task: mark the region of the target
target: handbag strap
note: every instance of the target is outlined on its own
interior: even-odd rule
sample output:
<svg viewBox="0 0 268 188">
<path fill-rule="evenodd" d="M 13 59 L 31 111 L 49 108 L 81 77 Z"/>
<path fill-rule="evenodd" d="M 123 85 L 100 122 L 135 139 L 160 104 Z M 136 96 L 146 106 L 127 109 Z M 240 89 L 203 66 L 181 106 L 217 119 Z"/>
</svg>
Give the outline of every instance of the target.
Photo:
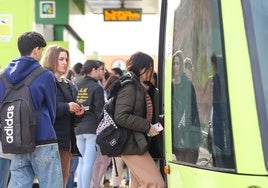
<svg viewBox="0 0 268 188">
<path fill-rule="evenodd" d="M 112 157 L 114 164 L 115 169 L 116 177 L 118 177 L 118 172 L 116 162 L 115 157 Z"/>
</svg>

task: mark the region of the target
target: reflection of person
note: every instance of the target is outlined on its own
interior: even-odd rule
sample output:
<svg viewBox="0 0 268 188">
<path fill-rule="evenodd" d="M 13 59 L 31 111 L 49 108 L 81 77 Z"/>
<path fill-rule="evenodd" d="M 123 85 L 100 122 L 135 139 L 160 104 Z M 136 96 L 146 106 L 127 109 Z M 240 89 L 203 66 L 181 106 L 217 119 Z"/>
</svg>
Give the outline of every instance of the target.
<svg viewBox="0 0 268 188">
<path fill-rule="evenodd" d="M 184 71 L 189 80 L 192 81 L 192 75 L 194 67 L 193 69 L 193 67 L 192 60 L 190 58 L 186 57 L 184 60 L 185 71 L 184 69 Z"/>
<path fill-rule="evenodd" d="M 37 77 L 29 86 L 30 91 L 36 111 L 41 111 L 38 118 L 39 122 L 36 133 L 36 147 L 33 152 L 24 154 L 11 154 L 11 188 L 23 188 L 32 187 L 35 176 L 38 180 L 40 187 L 56 187 L 58 188 L 63 187 L 62 173 L 60 159 L 56 134 L 53 125 L 56 114 L 56 88 L 55 77 L 50 71 L 46 71 Z M 40 66 L 39 62 L 41 58 L 43 49 L 46 45 L 46 42 L 41 34 L 30 31 L 22 34 L 18 39 L 18 46 L 21 56 L 13 61 L 6 67 L 4 71 L 9 82 L 14 85 L 20 84 L 31 72 Z M 0 99 L 2 99 L 5 89 L 3 84 L 0 80 Z"/>
<path fill-rule="evenodd" d="M 222 154 L 222 152 L 224 148 L 224 135 L 223 120 L 224 116 L 222 110 L 222 101 L 221 90 L 220 77 L 217 71 L 217 57 L 215 53 L 211 56 L 211 62 L 213 74 L 212 78 L 209 79 L 208 82 L 213 82 L 209 85 L 212 85 L 212 116 L 211 125 L 210 129 L 212 134 L 209 136 L 212 136 L 212 141 L 211 145 L 213 160 L 213 165 L 217 167 L 223 167 Z"/>
<path fill-rule="evenodd" d="M 119 90 L 116 101 L 114 117 L 116 122 L 121 126 L 127 128 L 130 132 L 126 147 L 123 151 L 121 157 L 130 170 L 130 188 L 143 187 L 156 187 L 161 188 L 166 186 L 160 172 L 151 156 L 146 148 L 138 154 L 139 148 L 138 144 L 147 143 L 147 133 L 152 136 L 156 136 L 160 133 L 152 126 L 151 122 L 153 114 L 152 103 L 149 95 L 143 85 L 143 81 L 149 81 L 152 75 L 153 67 L 153 58 L 143 52 L 134 53 L 127 62 L 127 75 L 131 75 L 133 82 L 125 85 Z"/>
<path fill-rule="evenodd" d="M 195 164 L 197 161 L 199 151 L 199 147 L 201 139 L 201 130 L 198 112 L 195 89 L 193 85 L 184 72 L 184 62 L 183 55 L 182 51 L 177 51 L 173 56 L 173 65 L 172 69 L 173 71 L 173 86 L 172 91 L 173 99 L 172 97 L 173 105 L 173 133 L 172 138 L 173 146 L 172 150 L 176 157 L 176 160 L 193 163 Z"/>
<path fill-rule="evenodd" d="M 69 60 L 69 52 L 65 49 L 59 46 L 53 45 L 54 46 L 49 46 L 46 52 L 42 61 L 44 67 L 50 70 L 54 73 L 56 80 L 57 89 L 56 102 L 56 120 L 54 124 L 54 128 L 56 132 L 57 138 L 59 145 L 62 168 L 62 171 L 64 183 L 65 188 L 69 177 L 70 166 L 72 155 L 81 156 L 76 144 L 76 139 L 74 129 L 76 115 L 82 115 L 84 112 L 83 108 L 80 107 L 78 103 L 75 102 L 77 93 L 77 89 L 75 85 L 69 80 L 65 78 L 69 68 L 70 63 Z"/>
<path fill-rule="evenodd" d="M 79 161 L 77 169 L 77 175 L 78 179 L 77 184 L 78 187 L 90 187 L 91 180 L 94 162 L 96 158 L 97 153 L 96 140 L 96 130 L 101 117 L 102 110 L 104 105 L 104 91 L 102 87 L 98 82 L 100 79 L 100 69 L 100 65 L 97 61 L 93 60 L 87 60 L 83 65 L 82 71 L 83 77 L 80 81 L 77 82 L 77 86 L 79 90 L 77 98 L 77 102 L 85 107 L 86 111 L 81 121 L 77 126 L 75 130 L 77 139 L 77 145 L 83 157 L 79 157 Z"/>
</svg>

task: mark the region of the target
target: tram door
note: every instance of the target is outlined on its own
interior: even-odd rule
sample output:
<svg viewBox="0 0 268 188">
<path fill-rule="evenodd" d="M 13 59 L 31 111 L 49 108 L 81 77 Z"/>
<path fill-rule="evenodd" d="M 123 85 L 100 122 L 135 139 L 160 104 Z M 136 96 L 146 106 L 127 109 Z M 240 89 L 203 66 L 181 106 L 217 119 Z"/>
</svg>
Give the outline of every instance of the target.
<svg viewBox="0 0 268 188">
<path fill-rule="evenodd" d="M 171 60 L 171 72 L 170 76 L 171 96 L 171 123 L 171 143 L 172 161 L 180 163 L 188 163 L 192 165 L 196 165 L 231 169 L 235 168 L 232 140 L 231 124 L 229 111 L 226 76 L 226 68 L 223 45 L 222 25 L 220 19 L 220 8 L 217 0 L 207 0 L 203 1 L 187 0 L 181 0 L 176 4 L 174 12 L 174 21 Z"/>
<path fill-rule="evenodd" d="M 247 187 L 258 185 L 267 186 L 267 149 L 267 114 L 264 106 L 265 100 L 267 84 L 263 84 L 265 75 L 262 71 L 266 70 L 259 67 L 266 67 L 265 62 L 257 62 L 265 57 L 262 46 L 266 46 L 267 28 L 262 22 L 267 18 L 267 11 L 259 11 L 268 8 L 265 0 L 250 1 L 246 0 L 223 1 L 217 0 L 163 0 L 162 7 L 166 11 L 161 13 L 159 57 L 161 70 L 166 73 L 162 76 L 163 111 L 165 128 L 164 133 L 164 150 L 165 160 L 170 172 L 167 176 L 167 184 L 172 187 L 224 187 L 228 186 Z M 249 162 L 251 156 L 255 158 L 255 165 Z M 230 11 L 235 12 L 234 17 L 230 16 Z M 248 152 L 249 148 L 254 148 L 254 152 Z M 253 33 L 257 34 L 256 42 Z M 260 27 L 264 32 L 260 33 Z M 246 79 L 248 84 L 243 83 Z"/>
</svg>

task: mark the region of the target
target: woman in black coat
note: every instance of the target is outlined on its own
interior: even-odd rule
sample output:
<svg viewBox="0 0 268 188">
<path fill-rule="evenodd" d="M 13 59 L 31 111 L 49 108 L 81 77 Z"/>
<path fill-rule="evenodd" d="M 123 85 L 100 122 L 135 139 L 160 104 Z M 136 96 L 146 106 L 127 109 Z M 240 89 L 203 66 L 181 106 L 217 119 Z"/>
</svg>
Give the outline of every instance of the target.
<svg viewBox="0 0 268 188">
<path fill-rule="evenodd" d="M 83 115 L 84 111 L 76 101 L 77 90 L 75 85 L 71 81 L 66 79 L 65 76 L 68 72 L 70 63 L 69 60 L 69 52 L 65 49 L 59 46 L 50 46 L 47 50 L 45 56 L 43 60 L 43 65 L 47 68 L 53 72 L 56 78 L 57 91 L 56 98 L 56 119 L 54 124 L 54 128 L 56 133 L 59 146 L 61 161 L 64 186 L 65 188 L 68 181 L 70 169 L 70 165 L 71 161 L 73 155 L 80 156 L 81 155 L 76 144 L 76 139 L 74 131 L 76 115 Z"/>
</svg>

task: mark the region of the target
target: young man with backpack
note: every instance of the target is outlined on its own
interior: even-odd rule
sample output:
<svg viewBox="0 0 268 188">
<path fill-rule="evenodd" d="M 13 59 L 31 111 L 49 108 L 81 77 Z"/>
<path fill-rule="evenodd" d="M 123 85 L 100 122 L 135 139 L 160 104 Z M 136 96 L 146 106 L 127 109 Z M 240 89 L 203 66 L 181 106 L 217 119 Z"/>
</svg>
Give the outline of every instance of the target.
<svg viewBox="0 0 268 188">
<path fill-rule="evenodd" d="M 23 188 L 31 188 L 35 177 L 36 177 L 39 183 L 39 187 L 59 187 L 57 188 L 63 187 L 62 173 L 59 153 L 56 135 L 53 126 L 56 110 L 56 91 L 55 78 L 52 72 L 48 71 L 42 71 L 42 73 L 38 75 L 30 82 L 28 86 L 34 108 L 35 114 L 37 121 L 35 135 L 35 142 L 32 151 L 23 150 L 18 153 L 11 151 L 11 183 L 10 187 Z M 23 33 L 18 39 L 18 47 L 21 57 L 15 59 L 5 68 L 0 80 L 0 103 L 2 104 L 5 99 L 5 92 L 7 89 L 4 84 L 3 79 L 4 76 L 9 83 L 15 87 L 23 83 L 25 78 L 29 75 L 32 75 L 34 70 L 41 66 L 38 61 L 41 59 L 43 49 L 46 45 L 46 42 L 41 34 L 32 31 Z M 16 142 L 16 138 L 23 135 L 16 135 L 19 133 L 12 127 L 18 126 L 10 122 L 17 122 L 15 111 L 13 116 L 13 112 L 8 112 L 6 117 L 9 123 L 8 129 L 2 125 L 1 130 L 1 140 L 5 139 L 9 142 Z M 22 126 L 21 133 L 25 134 L 25 133 Z M 3 138 L 3 136 L 8 135 L 9 137 Z M 3 117 L 1 114 L 1 123 Z M 2 110 L 1 105 L 0 110 Z"/>
</svg>

